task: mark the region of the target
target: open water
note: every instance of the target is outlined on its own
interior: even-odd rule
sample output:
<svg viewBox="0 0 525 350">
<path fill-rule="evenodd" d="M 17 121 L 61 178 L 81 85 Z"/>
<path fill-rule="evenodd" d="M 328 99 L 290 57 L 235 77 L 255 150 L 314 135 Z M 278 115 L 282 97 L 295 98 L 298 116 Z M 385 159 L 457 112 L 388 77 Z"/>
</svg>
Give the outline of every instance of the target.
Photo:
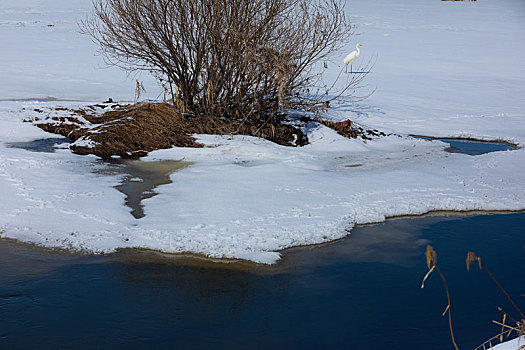
<svg viewBox="0 0 525 350">
<path fill-rule="evenodd" d="M 456 338 L 461 348 L 473 348 L 500 330 L 490 321 L 501 318 L 497 305 L 517 316 L 510 304 L 485 273 L 476 267 L 467 272 L 464 261 L 468 250 L 475 251 L 523 310 L 525 287 L 523 269 L 525 261 L 525 213 L 468 216 L 446 215 L 388 220 L 385 224 L 358 227 L 345 239 L 325 245 L 290 249 L 284 252 L 282 261 L 275 266 L 260 266 L 243 263 L 216 263 L 194 258 L 164 256 L 156 253 L 130 250 L 107 256 L 74 256 L 61 252 L 48 251 L 0 239 L 0 349 L 221 349 L 260 349 L 277 348 L 312 349 L 451 349 L 447 321 L 441 314 L 446 304 L 445 292 L 438 275 L 431 275 L 424 290 L 420 289 L 420 283 L 427 270 L 424 254 L 426 244 L 432 244 L 438 255 L 438 263 L 446 278 L 452 293 L 452 310 Z"/>
</svg>

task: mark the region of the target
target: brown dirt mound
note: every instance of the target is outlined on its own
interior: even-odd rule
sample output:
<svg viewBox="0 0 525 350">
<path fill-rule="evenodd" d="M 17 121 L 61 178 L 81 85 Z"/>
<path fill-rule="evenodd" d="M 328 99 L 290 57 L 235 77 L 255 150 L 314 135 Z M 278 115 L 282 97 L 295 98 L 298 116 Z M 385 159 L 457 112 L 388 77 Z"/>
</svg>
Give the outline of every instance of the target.
<svg viewBox="0 0 525 350">
<path fill-rule="evenodd" d="M 308 139 L 300 129 L 290 125 L 279 123 L 260 122 L 251 120 L 241 121 L 229 120 L 203 115 L 192 116 L 179 114 L 171 105 L 164 103 L 142 103 L 131 105 L 110 104 L 89 106 L 84 109 L 55 108 L 54 110 L 69 113 L 70 115 L 48 117 L 31 120 L 35 125 L 48 132 L 62 135 L 73 141 L 85 141 L 72 144 L 69 149 L 78 154 L 93 154 L 106 159 L 112 156 L 119 156 L 123 158 L 139 158 L 154 150 L 174 147 L 203 147 L 191 135 L 195 134 L 244 135 L 260 137 L 284 146 L 302 146 L 308 143 Z M 313 122 L 333 129 L 343 136 L 350 138 L 359 138 L 370 140 L 375 137 L 386 136 L 386 134 L 377 130 L 366 129 L 355 125 L 349 120 L 338 122 L 302 116 L 301 122 Z M 101 115 L 96 111 L 110 109 Z M 39 114 L 45 111 L 35 109 Z"/>
<path fill-rule="evenodd" d="M 70 147 L 76 154 L 94 154 L 103 158 L 108 158 L 115 155 L 125 158 L 138 158 L 153 150 L 174 147 L 203 147 L 190 135 L 199 134 L 234 135 L 239 134 L 260 137 L 282 145 L 291 146 L 301 146 L 309 142 L 300 129 L 284 124 L 256 123 L 252 121 L 241 122 L 221 119 L 203 115 L 193 116 L 185 116 L 175 111 L 171 105 L 164 103 L 144 103 L 117 107 L 100 115 L 92 114 L 93 108 L 85 110 L 70 110 L 73 116 L 63 117 L 50 117 L 38 122 L 36 125 L 46 131 L 63 135 L 74 141 L 81 139 L 85 141 L 90 141 L 95 145 L 91 147 L 74 144 Z M 87 120 L 91 125 L 82 120 Z"/>
<path fill-rule="evenodd" d="M 358 126 L 354 126 L 351 120 L 346 120 L 339 122 L 334 122 L 327 120 L 311 119 L 318 123 L 326 126 L 338 132 L 339 134 L 348 138 L 355 138 L 359 137 L 365 140 L 370 140 L 374 137 L 387 136 L 384 132 L 379 131 L 376 129 L 365 129 Z"/>
</svg>

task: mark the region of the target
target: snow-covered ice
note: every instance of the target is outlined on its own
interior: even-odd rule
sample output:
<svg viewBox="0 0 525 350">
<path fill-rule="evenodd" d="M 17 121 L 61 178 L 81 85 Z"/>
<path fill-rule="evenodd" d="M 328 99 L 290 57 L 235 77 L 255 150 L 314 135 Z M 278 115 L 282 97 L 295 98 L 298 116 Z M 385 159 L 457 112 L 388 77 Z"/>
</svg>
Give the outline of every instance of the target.
<svg viewBox="0 0 525 350">
<path fill-rule="evenodd" d="M 409 0 L 351 1 L 346 8 L 357 27 L 358 41 L 364 44 L 359 60 L 376 57 L 376 64 L 368 79 L 369 89 L 378 88 L 375 94 L 364 102 L 337 106 L 328 115 L 335 120 L 351 119 L 363 125 L 398 134 L 371 141 L 345 139 L 322 125 L 310 128 L 310 145 L 300 148 L 289 148 L 251 137 L 225 137 L 197 135 L 208 147 L 200 149 L 179 148 L 152 152 L 144 161 L 167 159 L 191 161 L 195 164 L 171 175 L 173 183 L 157 188 L 159 195 L 144 201 L 146 217 L 134 220 L 124 202 L 124 196 L 114 188 L 120 180 L 96 171 L 105 165 L 95 157 L 74 155 L 64 148 L 52 153 L 40 153 L 9 147 L 8 143 L 55 137 L 21 120 L 39 115 L 32 110 L 84 104 L 73 100 L 94 101 L 108 98 L 132 101 L 134 82 L 115 68 L 103 68 L 103 61 L 88 38 L 78 33 L 76 21 L 89 13 L 91 1 L 54 1 L 44 4 L 35 0 L 4 0 L 0 14 L 0 75 L 2 82 L 0 89 L 0 221 L 2 236 L 54 247 L 63 247 L 101 253 L 124 247 L 140 247 L 172 252 L 189 252 L 215 257 L 250 260 L 262 263 L 276 263 L 280 250 L 292 246 L 325 242 L 346 236 L 354 225 L 382 221 L 387 217 L 423 213 L 434 210 L 525 210 L 525 149 L 474 156 L 445 153 L 445 143 L 408 138 L 408 134 L 505 140 L 525 146 L 525 69 L 520 58 L 525 54 L 525 6 L 521 0 L 454 2 Z M 334 61 L 329 74 L 336 75 L 343 65 Z M 153 98 L 161 90 L 148 88 Z M 45 101 L 48 95 L 61 101 Z"/>
<path fill-rule="evenodd" d="M 517 350 L 524 345 L 525 345 L 525 338 L 523 337 L 519 337 L 501 344 L 495 345 L 492 350 Z"/>
</svg>

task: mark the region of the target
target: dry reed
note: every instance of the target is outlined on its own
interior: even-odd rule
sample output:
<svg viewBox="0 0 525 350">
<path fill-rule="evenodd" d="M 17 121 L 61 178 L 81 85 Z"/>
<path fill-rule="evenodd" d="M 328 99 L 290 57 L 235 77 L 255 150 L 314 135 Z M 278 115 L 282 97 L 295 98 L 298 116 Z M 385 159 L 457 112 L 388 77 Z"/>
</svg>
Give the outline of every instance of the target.
<svg viewBox="0 0 525 350">
<path fill-rule="evenodd" d="M 426 258 L 427 266 L 429 270 L 423 279 L 421 287 L 423 290 L 425 282 L 434 270 L 438 272 L 441 278 L 444 285 L 447 297 L 447 305 L 445 309 L 442 314 L 443 318 L 448 313 L 448 320 L 450 333 L 452 342 L 456 350 L 459 349 L 456 342 L 453 329 L 452 320 L 451 301 L 449 289 L 445 278 L 443 274 L 437 265 L 437 255 L 435 251 L 431 245 L 427 245 L 426 254 Z"/>
</svg>

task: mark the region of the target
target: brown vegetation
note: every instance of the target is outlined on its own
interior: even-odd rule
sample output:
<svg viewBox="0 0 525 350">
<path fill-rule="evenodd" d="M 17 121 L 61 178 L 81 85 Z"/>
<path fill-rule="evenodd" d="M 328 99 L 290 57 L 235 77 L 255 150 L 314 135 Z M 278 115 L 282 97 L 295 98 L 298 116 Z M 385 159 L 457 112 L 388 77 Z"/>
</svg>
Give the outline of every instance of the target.
<svg viewBox="0 0 525 350">
<path fill-rule="evenodd" d="M 358 87 L 366 74 L 344 74 L 346 81 L 335 91 L 322 81 L 322 74 L 331 56 L 350 37 L 352 30 L 344 11 L 344 1 L 337 0 L 94 0 L 95 14 L 81 23 L 82 31 L 93 38 L 109 63 L 129 71 L 146 70 L 151 72 L 165 89 L 168 99 L 178 112 L 241 121 L 248 119 L 277 122 L 285 108 L 299 108 L 323 103 Z"/>
<path fill-rule="evenodd" d="M 365 140 L 369 140 L 373 137 L 384 136 L 388 135 L 376 129 L 365 129 L 358 126 L 354 126 L 351 120 L 346 120 L 339 122 L 333 122 L 328 120 L 310 119 L 328 127 L 338 132 L 339 134 L 348 138 L 355 138 L 360 137 Z"/>
<path fill-rule="evenodd" d="M 284 146 L 302 146 L 308 144 L 307 129 L 319 124 L 329 127 L 348 138 L 360 138 L 367 141 L 375 137 L 386 136 L 386 134 L 374 129 L 366 129 L 355 125 L 349 120 L 333 122 L 312 117 L 303 117 L 297 121 L 286 124 L 283 119 L 278 122 L 251 120 L 235 121 L 203 115 L 190 116 L 179 113 L 170 103 L 140 103 L 132 105 L 99 104 L 80 109 L 57 108 L 53 110 L 62 112 L 62 116 L 38 117 L 27 121 L 48 132 L 63 135 L 73 142 L 80 141 L 72 144 L 69 149 L 78 154 L 94 154 L 105 159 L 115 156 L 126 158 L 139 158 L 154 150 L 173 147 L 202 147 L 192 135 L 197 134 L 232 135 L 243 135 L 259 137 Z M 46 115 L 48 111 L 34 109 L 38 113 Z M 100 110 L 107 110 L 101 114 Z"/>
<path fill-rule="evenodd" d="M 518 315 L 518 317 L 514 317 L 505 311 L 500 307 L 497 308 L 503 315 L 502 321 L 492 321 L 496 324 L 501 327 L 501 331 L 495 336 L 489 339 L 476 348 L 475 350 L 484 350 L 492 348 L 493 343 L 500 343 L 504 341 L 504 338 L 508 338 L 513 333 L 519 337 L 525 335 L 525 315 L 500 283 L 490 271 L 482 262 L 481 258 L 473 252 L 467 252 L 466 267 L 469 272 L 471 263 L 477 263 L 479 269 L 485 271 L 511 304 Z M 525 349 L 525 345 L 521 345 L 519 349 Z"/>
<path fill-rule="evenodd" d="M 98 45 L 107 62 L 130 72 L 150 71 L 164 89 L 164 103 L 137 104 L 130 106 L 121 106 L 98 117 L 77 109 L 73 116 L 55 120 L 49 118 L 36 124 L 44 130 L 61 134 L 76 142 L 70 148 L 81 155 L 91 153 L 106 158 L 114 155 L 137 158 L 152 150 L 174 146 L 199 147 L 192 134 L 247 135 L 261 137 L 281 145 L 301 146 L 309 141 L 299 128 L 290 125 L 285 110 L 304 109 L 311 111 L 328 108 L 331 101 L 340 97 L 348 97 L 347 91 L 355 92 L 366 75 L 368 67 L 355 74 L 344 74 L 342 69 L 336 81 L 328 84 L 323 81 L 322 73 L 327 69 L 331 58 L 352 35 L 352 28 L 345 13 L 343 0 L 93 0 L 94 14 L 80 23 L 83 33 L 88 34 Z M 341 134 L 348 137 L 380 136 L 376 131 L 366 131 L 361 128 L 354 129 L 351 122 L 344 125 L 305 118 L 336 129 Z M 137 80 L 136 101 L 145 88 Z"/>
<path fill-rule="evenodd" d="M 503 315 L 502 321 L 492 321 L 496 324 L 501 327 L 501 331 L 496 335 L 487 340 L 477 347 L 475 350 L 482 350 L 492 349 L 493 345 L 499 343 L 503 342 L 505 337 L 508 338 L 512 333 L 520 337 L 525 336 L 525 315 L 508 293 L 490 271 L 482 262 L 481 258 L 473 252 L 467 252 L 466 267 L 469 272 L 472 262 L 478 265 L 479 269 L 485 271 L 511 304 L 518 316 L 514 317 L 500 307 L 497 308 Z M 452 323 L 450 294 L 448 285 L 443 274 L 437 265 L 437 255 L 432 246 L 428 245 L 426 251 L 426 260 L 429 270 L 423 279 L 421 288 L 424 288 L 425 282 L 433 271 L 437 271 L 441 278 L 445 287 L 448 303 L 443 313 L 443 316 L 448 315 L 450 333 L 453 344 L 456 350 L 458 349 L 455 339 Z M 519 349 L 525 349 L 525 345 L 521 345 Z"/>
<path fill-rule="evenodd" d="M 437 264 L 437 255 L 435 251 L 431 245 L 427 245 L 426 252 L 426 260 L 427 266 L 429 270 L 423 279 L 421 287 L 423 289 L 426 281 L 430 275 L 433 271 L 437 271 L 441 278 L 446 291 L 447 299 L 447 305 L 442 315 L 443 316 L 448 315 L 449 330 L 451 336 L 451 340 L 455 349 L 457 350 L 459 349 L 455 339 L 452 322 L 452 307 L 449 289 L 445 278 L 443 274 L 439 268 Z"/>
<path fill-rule="evenodd" d="M 94 154 L 103 158 L 108 158 L 114 155 L 126 158 L 138 158 L 153 150 L 174 147 L 202 147 L 191 135 L 195 134 L 246 135 L 261 137 L 282 145 L 291 146 L 300 146 L 306 144 L 308 140 L 299 129 L 286 124 L 256 123 L 249 121 L 230 121 L 203 115 L 192 116 L 180 114 L 168 103 L 150 104 L 144 103 L 125 106 L 119 106 L 100 115 L 90 113 L 90 109 L 84 110 L 71 110 L 71 116 L 46 118 L 36 120 L 34 124 L 46 131 L 63 135 L 72 141 L 76 141 L 82 138 L 86 141 L 92 141 L 94 147 L 74 144 L 69 147 L 77 154 Z"/>
</svg>

